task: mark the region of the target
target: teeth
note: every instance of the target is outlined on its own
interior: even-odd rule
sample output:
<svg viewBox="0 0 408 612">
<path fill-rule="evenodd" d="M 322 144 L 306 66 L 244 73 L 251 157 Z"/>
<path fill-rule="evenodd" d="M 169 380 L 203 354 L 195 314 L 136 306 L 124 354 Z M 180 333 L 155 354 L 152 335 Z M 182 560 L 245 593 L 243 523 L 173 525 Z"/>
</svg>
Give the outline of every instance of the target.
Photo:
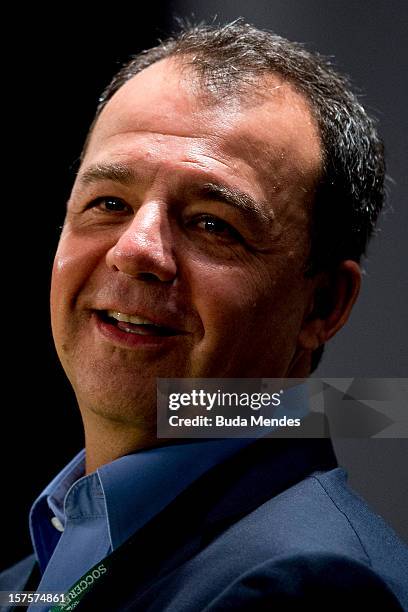
<svg viewBox="0 0 408 612">
<path fill-rule="evenodd" d="M 107 312 L 108 316 L 122 322 L 126 322 L 139 325 L 147 324 L 150 325 L 156 325 L 151 321 L 138 316 L 134 316 L 119 312 L 115 311 L 109 310 Z"/>
</svg>

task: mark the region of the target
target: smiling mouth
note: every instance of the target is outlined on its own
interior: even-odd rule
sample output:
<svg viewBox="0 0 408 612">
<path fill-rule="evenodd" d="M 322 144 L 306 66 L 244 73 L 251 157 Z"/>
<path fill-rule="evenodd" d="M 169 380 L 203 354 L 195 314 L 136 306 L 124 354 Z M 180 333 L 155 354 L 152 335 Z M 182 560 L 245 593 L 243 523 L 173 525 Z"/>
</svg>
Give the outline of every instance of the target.
<svg viewBox="0 0 408 612">
<path fill-rule="evenodd" d="M 181 331 L 162 325 L 158 325 L 147 319 L 136 315 L 130 315 L 116 311 L 108 310 L 106 311 L 99 311 L 98 314 L 103 321 L 125 333 L 146 336 L 173 336 L 181 334 Z"/>
</svg>

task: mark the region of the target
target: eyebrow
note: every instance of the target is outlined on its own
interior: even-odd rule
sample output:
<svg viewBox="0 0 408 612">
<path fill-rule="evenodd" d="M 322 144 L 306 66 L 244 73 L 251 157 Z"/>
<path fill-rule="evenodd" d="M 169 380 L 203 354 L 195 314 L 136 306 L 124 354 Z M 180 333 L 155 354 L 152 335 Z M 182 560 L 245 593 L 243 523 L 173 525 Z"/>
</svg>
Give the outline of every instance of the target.
<svg viewBox="0 0 408 612">
<path fill-rule="evenodd" d="M 78 175 L 79 182 L 84 186 L 107 180 L 120 183 L 124 185 L 129 185 L 136 180 L 136 175 L 130 167 L 126 165 L 113 163 L 111 164 L 96 164 L 91 166 Z"/>
<path fill-rule="evenodd" d="M 261 204 L 248 194 L 240 190 L 216 183 L 212 182 L 208 182 L 194 190 L 194 195 L 200 198 L 225 203 L 237 209 L 247 217 L 258 221 L 269 222 L 274 218 L 274 214 L 271 208 Z M 131 167 L 123 164 L 113 163 L 106 164 L 102 163 L 93 165 L 82 172 L 78 177 L 80 184 L 84 186 L 107 180 L 119 183 L 128 186 L 137 180 L 136 174 Z"/>
<path fill-rule="evenodd" d="M 257 201 L 246 193 L 239 190 L 214 183 L 206 183 L 199 189 L 197 194 L 205 199 L 209 199 L 226 203 L 241 211 L 246 215 L 255 219 L 269 222 L 274 216 L 273 210 L 269 208 L 268 215 L 264 207 Z"/>
</svg>

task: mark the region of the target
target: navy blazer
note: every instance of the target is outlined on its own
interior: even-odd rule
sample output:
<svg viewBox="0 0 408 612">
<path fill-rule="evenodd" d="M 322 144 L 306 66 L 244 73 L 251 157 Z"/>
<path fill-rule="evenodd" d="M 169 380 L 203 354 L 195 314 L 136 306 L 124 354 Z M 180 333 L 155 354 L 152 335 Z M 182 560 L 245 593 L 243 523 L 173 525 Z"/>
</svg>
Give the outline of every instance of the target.
<svg viewBox="0 0 408 612">
<path fill-rule="evenodd" d="M 345 472 L 337 466 L 330 442 L 326 440 L 274 440 L 258 440 L 202 476 L 137 533 L 118 551 L 116 560 L 104 579 L 84 597 L 75 610 L 116 612 L 130 610 L 145 612 L 260 611 L 303 610 L 307 606 L 319 611 L 344 610 L 346 605 L 355 609 L 360 605 L 375 611 L 408 610 L 408 549 L 382 519 L 371 511 L 363 500 L 347 487 Z M 34 564 L 32 556 L 0 576 L 0 590 L 21 590 Z"/>
</svg>

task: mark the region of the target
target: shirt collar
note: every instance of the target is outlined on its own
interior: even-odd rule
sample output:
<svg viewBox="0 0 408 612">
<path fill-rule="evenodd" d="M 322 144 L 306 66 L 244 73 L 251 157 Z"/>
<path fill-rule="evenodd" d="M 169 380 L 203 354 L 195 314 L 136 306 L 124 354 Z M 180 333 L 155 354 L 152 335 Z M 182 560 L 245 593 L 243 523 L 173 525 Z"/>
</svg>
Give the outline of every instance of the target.
<svg viewBox="0 0 408 612">
<path fill-rule="evenodd" d="M 174 444 L 150 449 L 122 457 L 99 468 L 97 472 L 84 477 L 85 469 L 85 450 L 79 452 L 47 486 L 35 501 L 30 512 L 30 531 L 34 549 L 43 571 L 61 535 L 51 523 L 51 517 L 56 516 L 64 527 L 66 519 L 66 501 L 68 492 L 75 488 L 81 497 L 81 503 L 86 502 L 88 495 L 102 490 L 106 512 L 111 548 L 115 549 L 163 509 L 195 480 L 207 471 L 253 441 L 246 439 L 222 439 Z M 70 510 L 74 502 L 70 495 Z"/>
<path fill-rule="evenodd" d="M 47 487 L 43 493 L 47 498 L 47 502 L 49 507 L 56 517 L 61 521 L 63 526 L 65 523 L 65 515 L 64 504 L 65 498 L 69 490 L 74 483 L 85 474 L 85 451 L 81 450 L 74 458 Z"/>
<path fill-rule="evenodd" d="M 61 535 L 51 523 L 52 516 L 56 516 L 63 527 L 65 523 L 64 500 L 68 491 L 71 487 L 85 472 L 85 451 L 82 450 L 67 464 L 47 486 L 37 498 L 31 508 L 29 518 L 29 525 L 31 538 L 34 549 L 42 571 L 43 571 Z"/>
</svg>

